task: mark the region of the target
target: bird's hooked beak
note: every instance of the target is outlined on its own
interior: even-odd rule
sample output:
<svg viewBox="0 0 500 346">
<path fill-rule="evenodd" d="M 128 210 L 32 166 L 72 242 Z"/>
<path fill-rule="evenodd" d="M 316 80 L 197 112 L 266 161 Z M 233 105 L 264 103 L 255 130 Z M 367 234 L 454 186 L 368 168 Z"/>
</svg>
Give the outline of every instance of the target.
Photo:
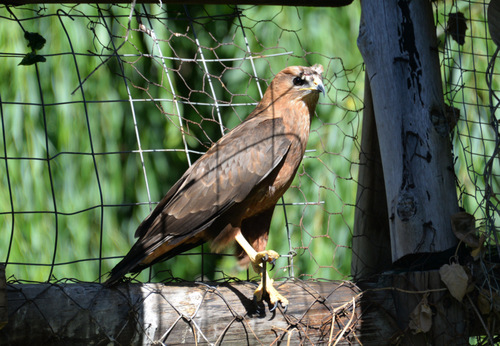
<svg viewBox="0 0 500 346">
<path fill-rule="evenodd" d="M 313 78 L 312 85 L 311 87 L 303 88 L 299 89 L 302 90 L 312 90 L 320 92 L 324 95 L 322 96 L 326 96 L 326 93 L 324 85 L 320 76 L 316 76 L 316 74 Z"/>
<path fill-rule="evenodd" d="M 318 78 L 315 78 L 313 82 L 313 83 L 316 87 L 316 91 L 317 90 L 323 94 L 323 96 L 326 96 L 326 93 L 325 88 L 322 81 Z"/>
</svg>

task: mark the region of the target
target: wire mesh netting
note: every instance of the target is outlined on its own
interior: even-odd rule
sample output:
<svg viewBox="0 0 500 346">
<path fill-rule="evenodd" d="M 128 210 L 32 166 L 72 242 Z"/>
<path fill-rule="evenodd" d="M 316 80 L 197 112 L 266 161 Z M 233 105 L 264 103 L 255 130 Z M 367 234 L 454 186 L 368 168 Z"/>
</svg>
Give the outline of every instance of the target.
<svg viewBox="0 0 500 346">
<path fill-rule="evenodd" d="M 459 205 L 469 214 L 462 214 L 452 221 L 456 232 L 475 236 L 471 238 L 461 238 L 462 242 L 474 249 L 471 253 L 475 260 L 467 265 L 474 278 L 473 285 L 476 289 L 469 297 L 475 317 L 482 321 L 484 332 L 489 337 L 478 337 L 473 342 L 478 345 L 499 342 L 490 332 L 494 331 L 493 319 L 484 317 L 491 313 L 497 313 L 496 304 L 500 287 L 496 269 L 498 261 L 499 247 L 498 231 L 500 224 L 500 201 L 498 195 L 500 188 L 500 174 L 498 110 L 500 106 L 498 94 L 500 87 L 500 72 L 496 63 L 500 41 L 491 38 L 500 34 L 497 26 L 499 22 L 498 1 L 457 1 L 450 4 L 445 2 L 436 7 L 437 29 L 441 39 L 440 46 L 445 101 L 450 106 L 448 111 L 455 157 L 455 170 L 457 178 Z"/>
<path fill-rule="evenodd" d="M 277 277 L 320 278 L 347 278 L 349 274 L 349 247 L 356 186 L 356 144 L 362 105 L 359 96 L 363 86 L 361 58 L 355 52 L 339 59 L 335 41 L 323 45 L 313 22 L 335 16 L 335 10 L 298 10 L 294 8 L 216 6 L 196 7 L 144 5 L 130 6 L 47 6 L 2 7 L 2 21 L 10 28 L 8 38 L 4 36 L 2 59 L 8 88 L 2 90 L 3 163 L 2 170 L 1 234 L 7 274 L 12 280 L 49 281 L 68 278 L 85 281 L 98 281 L 131 248 L 135 228 L 188 167 L 220 137 L 245 119 L 258 102 L 273 76 L 286 66 L 322 63 L 328 96 L 321 99 L 313 123 L 308 149 L 293 185 L 276 208 L 268 247 L 282 254 L 275 272 Z M 137 280 L 211 280 L 254 276 L 238 268 L 230 250 L 214 255 L 206 245 L 140 274 Z M 344 19 L 342 26 L 348 35 L 355 26 Z M 32 49 L 37 39 L 46 46 Z"/>
<path fill-rule="evenodd" d="M 488 2 L 480 1 L 459 1 L 451 5 L 444 3 L 438 16 L 438 29 L 442 34 L 442 50 L 443 82 L 445 86 L 445 99 L 450 107 L 450 116 L 452 125 L 457 130 L 453 138 L 456 158 L 455 168 L 460 188 L 459 197 L 462 207 L 481 221 L 493 244 L 498 243 L 496 230 L 499 226 L 499 201 L 498 197 L 500 166 L 498 157 L 499 145 L 498 119 L 496 115 L 499 105 L 498 93 L 499 87 L 499 72 L 495 65 L 497 54 L 497 47 L 489 35 L 487 15 Z"/>
<path fill-rule="evenodd" d="M 100 281 L 134 244 L 133 232 L 183 172 L 219 138 L 244 120 L 260 99 L 275 74 L 286 66 L 323 64 L 326 94 L 319 102 L 306 153 L 292 186 L 275 209 L 268 247 L 282 254 L 272 274 L 275 279 L 346 279 L 350 278 L 351 240 L 357 186 L 364 70 L 361 57 L 355 46 L 359 22 L 359 5 L 343 9 L 237 6 L 79 5 L 52 5 L 0 6 L 1 70 L 4 84 L 0 90 L 1 141 L 0 190 L 0 251 L 9 282 L 52 282 L 52 289 L 70 295 L 60 281 Z M 449 107 L 449 128 L 454 146 L 455 168 L 460 206 L 479 221 L 485 243 L 496 246 L 499 221 L 499 135 L 497 118 L 499 81 L 496 64 L 497 48 L 488 34 L 487 4 L 483 1 L 436 2 L 435 11 L 446 103 Z M 254 272 L 239 269 L 231 249 L 215 255 L 207 244 L 136 275 L 136 282 L 196 281 L 202 298 L 193 315 L 176 308 L 174 299 L 151 291 L 140 301 L 125 300 L 135 312 L 145 302 L 158 299 L 173 309 L 176 320 L 162 331 L 136 330 L 152 340 L 163 339 L 182 321 L 204 342 L 219 342 L 195 323 L 206 296 L 223 298 L 219 290 L 202 282 L 256 279 Z M 342 336 L 354 322 L 355 301 L 339 306 L 326 306 L 323 294 L 313 293 L 308 311 L 320 306 L 332 312 L 332 319 L 321 324 L 326 340 Z M 484 281 L 477 284 L 483 289 L 499 291 L 488 263 L 496 259 L 483 257 Z M 340 324 L 340 331 L 333 333 L 333 323 L 339 311 L 352 322 Z M 99 291 L 84 310 L 97 314 L 93 304 L 108 292 Z M 227 328 L 246 321 L 237 313 L 228 319 Z M 92 317 L 97 329 L 105 330 L 98 317 Z M 230 313 L 236 311 L 235 305 L 224 303 Z M 287 335 L 287 330 L 277 333 L 280 341 Z M 286 327 L 300 325 L 304 316 Z M 487 299 L 492 305 L 495 299 L 492 293 Z M 28 297 L 30 303 L 38 298 Z"/>
</svg>

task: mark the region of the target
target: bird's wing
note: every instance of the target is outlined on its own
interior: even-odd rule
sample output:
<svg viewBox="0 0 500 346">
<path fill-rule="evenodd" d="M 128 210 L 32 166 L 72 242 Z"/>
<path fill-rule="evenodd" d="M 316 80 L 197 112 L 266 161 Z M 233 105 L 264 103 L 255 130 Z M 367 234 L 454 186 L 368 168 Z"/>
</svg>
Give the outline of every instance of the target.
<svg viewBox="0 0 500 346">
<path fill-rule="evenodd" d="M 285 136 L 282 119 L 269 117 L 265 118 L 259 117 L 240 125 L 219 141 L 186 172 L 181 179 L 182 183 L 174 185 L 175 192 L 169 191 L 156 211 L 140 225 L 136 235 L 144 237 L 152 237 L 156 234 L 172 237 L 184 237 L 206 228 L 222 213 L 234 204 L 243 202 L 252 190 L 256 186 L 275 169 L 287 154 L 290 144 L 289 139 Z"/>
<path fill-rule="evenodd" d="M 286 135 L 282 119 L 263 114 L 258 117 L 253 117 L 238 126 L 220 140 L 189 168 L 181 178 L 167 193 L 150 215 L 141 224 L 135 232 L 139 239 L 125 258 L 112 270 L 112 279 L 133 270 L 156 250 L 160 252 L 166 247 L 161 247 L 165 242 L 174 245 L 186 241 L 208 227 L 231 207 L 239 203 L 243 205 L 246 199 L 250 197 L 252 190 L 275 170 L 284 159 L 290 147 L 290 141 Z M 155 253 L 154 258 L 171 256 Z M 200 243 L 199 239 L 193 244 L 190 248 Z"/>
</svg>

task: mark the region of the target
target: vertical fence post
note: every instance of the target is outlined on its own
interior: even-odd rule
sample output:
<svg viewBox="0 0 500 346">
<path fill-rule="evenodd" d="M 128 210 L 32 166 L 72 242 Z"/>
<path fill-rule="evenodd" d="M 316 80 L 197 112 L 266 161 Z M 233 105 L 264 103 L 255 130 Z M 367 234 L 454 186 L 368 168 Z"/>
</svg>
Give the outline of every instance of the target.
<svg viewBox="0 0 500 346">
<path fill-rule="evenodd" d="M 372 93 L 376 124 L 381 154 L 390 224 L 393 262 L 413 253 L 438 252 L 455 246 L 457 242 L 451 230 L 450 216 L 458 211 L 458 207 L 449 136 L 443 125 L 445 116 L 436 38 L 431 5 L 428 1 L 409 1 L 401 0 L 396 2 L 374 1 L 362 1 L 362 17 L 358 44 L 365 62 Z"/>
<path fill-rule="evenodd" d="M 416 259 L 453 248 L 458 244 L 451 228 L 451 216 L 458 211 L 458 207 L 449 133 L 446 122 L 436 34 L 431 2 L 422 0 L 416 1 L 400 0 L 396 1 L 366 0 L 361 2 L 362 14 L 358 44 L 366 65 L 367 76 L 370 85 L 383 171 L 390 232 L 392 261 L 410 268 Z M 430 340 L 437 344 L 467 344 L 465 313 L 456 300 L 443 305 L 443 299 L 447 293 L 414 295 L 408 300 L 408 294 L 399 294 L 406 289 L 426 292 L 439 291 L 443 287 L 437 271 L 419 272 L 408 272 L 393 276 L 393 284 L 400 298 L 395 300 L 397 320 L 402 330 L 408 330 L 410 314 L 419 303 L 428 303 L 440 312 L 433 315 L 432 328 L 416 335 L 405 334 L 403 343 L 424 344 Z"/>
</svg>

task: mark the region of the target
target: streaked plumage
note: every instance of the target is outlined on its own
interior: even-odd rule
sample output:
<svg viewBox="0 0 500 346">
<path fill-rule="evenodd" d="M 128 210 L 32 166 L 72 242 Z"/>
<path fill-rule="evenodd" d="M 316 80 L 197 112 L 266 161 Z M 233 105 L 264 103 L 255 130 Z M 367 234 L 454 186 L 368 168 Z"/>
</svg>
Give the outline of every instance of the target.
<svg viewBox="0 0 500 346">
<path fill-rule="evenodd" d="M 290 185 L 303 157 L 308 139 L 311 119 L 314 113 L 320 92 L 324 92 L 322 81 L 322 66 L 316 65 L 310 67 L 291 66 L 276 75 L 259 104 L 246 120 L 223 137 L 189 168 L 179 180 L 167 193 L 150 215 L 141 223 L 135 234 L 139 239 L 121 262 L 116 265 L 106 283 L 113 284 L 128 272 L 138 272 L 156 262 L 170 258 L 205 242 L 209 242 L 214 250 L 219 250 L 233 242 L 240 231 L 256 251 L 263 251 L 266 245 L 272 214 L 276 203 Z M 240 257 L 245 260 L 246 252 L 239 252 Z"/>
</svg>

